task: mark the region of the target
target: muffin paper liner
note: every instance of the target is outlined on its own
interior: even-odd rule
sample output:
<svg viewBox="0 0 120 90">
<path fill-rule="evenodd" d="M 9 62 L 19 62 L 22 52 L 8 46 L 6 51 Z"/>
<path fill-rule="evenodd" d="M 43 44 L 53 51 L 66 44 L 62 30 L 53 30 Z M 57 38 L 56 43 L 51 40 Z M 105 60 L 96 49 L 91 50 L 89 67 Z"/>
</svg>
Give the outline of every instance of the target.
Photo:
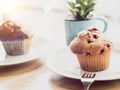
<svg viewBox="0 0 120 90">
<path fill-rule="evenodd" d="M 111 52 L 109 52 L 111 51 L 107 52 L 101 55 L 87 56 L 80 54 L 76 54 L 76 55 L 78 59 L 78 61 L 82 69 L 86 71 L 92 71 L 93 72 L 105 70 L 107 68 L 108 68 L 110 61 L 110 56 Z"/>
<path fill-rule="evenodd" d="M 17 55 L 22 55 L 28 52 L 29 51 L 29 47 L 30 41 L 29 39 L 25 40 L 18 40 L 10 41 L 6 41 L 2 42 L 6 52 L 8 55 L 14 55 L 12 56 Z"/>
</svg>

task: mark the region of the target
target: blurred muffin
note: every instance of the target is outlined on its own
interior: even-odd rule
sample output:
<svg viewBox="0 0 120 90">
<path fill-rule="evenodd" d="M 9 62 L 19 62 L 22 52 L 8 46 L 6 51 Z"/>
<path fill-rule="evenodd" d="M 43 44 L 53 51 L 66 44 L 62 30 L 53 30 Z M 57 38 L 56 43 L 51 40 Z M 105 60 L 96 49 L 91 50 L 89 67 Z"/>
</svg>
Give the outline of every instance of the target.
<svg viewBox="0 0 120 90">
<path fill-rule="evenodd" d="M 106 70 L 104 69 L 108 68 L 110 62 L 109 58 L 110 60 L 110 56 L 112 47 L 112 43 L 109 41 L 103 38 L 100 33 L 98 29 L 94 28 L 91 28 L 85 31 L 81 31 L 83 32 L 78 33 L 77 37 L 71 42 L 70 47 L 71 51 L 76 55 L 82 69 L 86 71 L 97 71 Z"/>
<path fill-rule="evenodd" d="M 8 20 L 9 21 L 5 21 L 0 27 L 0 39 L 2 42 L 6 52 L 8 55 L 13 55 L 11 56 L 17 55 L 21 55 L 25 54 L 29 51 L 31 39 L 32 38 L 32 34 L 31 36 L 28 32 L 25 32 L 24 29 L 23 31 L 21 27 L 17 25 L 13 22 Z"/>
</svg>

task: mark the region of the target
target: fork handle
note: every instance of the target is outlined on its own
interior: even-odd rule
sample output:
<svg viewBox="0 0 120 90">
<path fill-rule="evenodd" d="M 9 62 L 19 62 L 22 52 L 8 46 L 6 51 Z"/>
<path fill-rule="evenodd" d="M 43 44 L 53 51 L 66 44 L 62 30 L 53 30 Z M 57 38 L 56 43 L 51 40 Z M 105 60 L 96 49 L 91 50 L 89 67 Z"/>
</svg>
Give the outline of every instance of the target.
<svg viewBox="0 0 120 90">
<path fill-rule="evenodd" d="M 92 83 L 86 83 L 82 84 L 84 85 L 84 90 L 89 90 L 89 88 Z"/>
</svg>

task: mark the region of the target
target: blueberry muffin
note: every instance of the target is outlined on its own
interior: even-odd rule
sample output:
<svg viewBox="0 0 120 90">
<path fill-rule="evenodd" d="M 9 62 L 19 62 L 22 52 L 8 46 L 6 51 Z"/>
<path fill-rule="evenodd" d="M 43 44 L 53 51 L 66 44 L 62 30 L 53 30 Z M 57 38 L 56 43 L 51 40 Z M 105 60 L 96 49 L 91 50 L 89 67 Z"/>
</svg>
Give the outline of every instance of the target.
<svg viewBox="0 0 120 90">
<path fill-rule="evenodd" d="M 0 27 L 0 41 L 2 41 L 4 47 L 7 54 L 10 55 L 14 56 L 15 55 L 21 55 L 26 54 L 29 50 L 31 41 L 32 35 L 28 34 L 28 32 L 24 31 L 21 27 L 17 25 L 12 21 L 8 20 L 9 21 L 5 21 Z"/>
<path fill-rule="evenodd" d="M 78 33 L 77 37 L 70 43 L 70 48 L 72 52 L 76 55 L 82 69 L 86 71 L 99 71 L 104 70 L 108 68 L 110 62 L 110 58 L 112 47 L 113 46 L 111 41 L 110 43 L 110 41 L 103 38 L 99 30 L 95 28 L 91 28 L 85 31 L 81 31 L 83 32 Z"/>
</svg>

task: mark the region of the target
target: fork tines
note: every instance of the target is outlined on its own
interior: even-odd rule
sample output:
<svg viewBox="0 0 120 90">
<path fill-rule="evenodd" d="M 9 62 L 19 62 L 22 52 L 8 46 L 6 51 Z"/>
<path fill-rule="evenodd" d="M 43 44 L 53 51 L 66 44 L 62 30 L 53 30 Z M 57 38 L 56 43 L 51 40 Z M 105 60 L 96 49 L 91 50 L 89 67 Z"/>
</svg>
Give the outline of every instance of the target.
<svg viewBox="0 0 120 90">
<path fill-rule="evenodd" d="M 94 78 L 96 74 L 94 73 L 84 73 L 82 76 L 82 78 Z"/>
</svg>

